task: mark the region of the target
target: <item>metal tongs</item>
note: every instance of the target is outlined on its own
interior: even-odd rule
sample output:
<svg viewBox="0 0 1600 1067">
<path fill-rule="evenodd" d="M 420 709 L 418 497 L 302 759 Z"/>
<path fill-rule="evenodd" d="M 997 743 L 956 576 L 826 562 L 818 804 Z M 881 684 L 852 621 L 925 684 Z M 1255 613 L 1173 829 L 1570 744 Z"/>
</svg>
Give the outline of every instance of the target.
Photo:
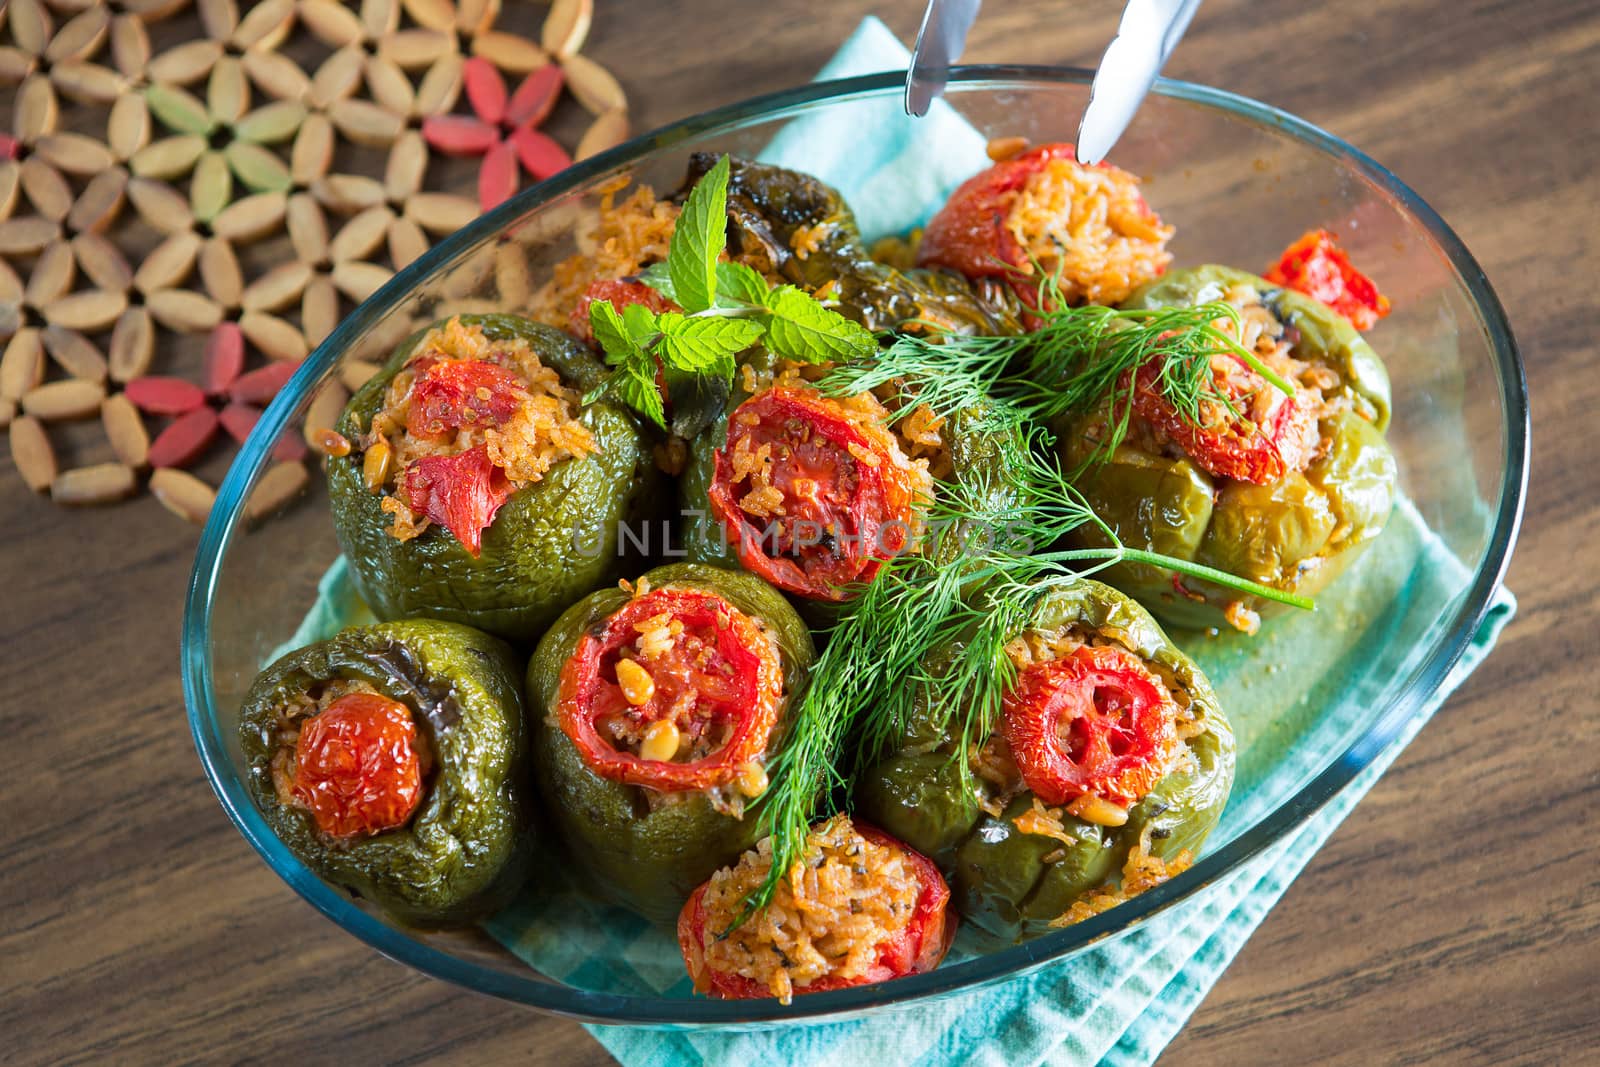
<svg viewBox="0 0 1600 1067">
<path fill-rule="evenodd" d="M 1092 84 L 1090 99 L 1080 125 L 1076 153 L 1081 163 L 1092 164 L 1102 161 L 1121 136 L 1200 5 L 1200 0 L 1128 0 L 1116 36 L 1106 50 Z M 933 100 L 944 91 L 948 70 L 959 57 L 982 0 L 929 0 L 907 74 L 905 100 L 906 112 L 917 117 L 926 114 Z"/>
</svg>

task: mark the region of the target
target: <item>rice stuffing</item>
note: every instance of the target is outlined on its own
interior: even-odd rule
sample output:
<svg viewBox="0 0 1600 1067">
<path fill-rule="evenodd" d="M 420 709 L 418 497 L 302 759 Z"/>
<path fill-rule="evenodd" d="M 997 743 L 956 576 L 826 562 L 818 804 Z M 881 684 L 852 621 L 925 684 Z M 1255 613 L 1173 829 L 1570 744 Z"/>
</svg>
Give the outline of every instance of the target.
<svg viewBox="0 0 1600 1067">
<path fill-rule="evenodd" d="M 1062 299 L 1073 305 L 1085 303 L 1115 304 L 1124 300 L 1140 285 L 1161 275 L 1173 257 L 1164 247 L 1175 231 L 1152 212 L 1138 191 L 1138 178 L 1115 167 L 1084 167 L 1068 159 L 1052 158 L 1019 189 L 1004 225 L 1025 257 L 1018 269 L 1032 275 L 1036 262 L 1045 274 L 1058 277 Z"/>
<path fill-rule="evenodd" d="M 393 490 L 380 503 L 382 510 L 391 517 L 390 535 L 404 542 L 425 532 L 430 522 L 404 498 L 405 470 L 427 456 L 453 456 L 479 446 L 510 483 L 512 491 L 542 480 L 557 463 L 593 453 L 598 448 L 591 432 L 578 418 L 580 395 L 565 386 L 554 369 L 544 365 L 525 339 L 489 339 L 480 326 L 453 317 L 428 333 L 418 345 L 411 360 L 389 383 L 382 406 L 375 414 L 360 444 L 364 451 L 382 443 L 393 455 L 386 480 L 373 491 Z M 515 407 L 504 421 L 473 419 L 438 433 L 411 427 L 413 392 L 419 378 L 418 365 L 482 361 L 509 372 L 519 388 Z M 479 387 L 477 399 L 488 402 L 488 389 Z"/>
<path fill-rule="evenodd" d="M 847 980 L 863 977 L 878 960 L 879 947 L 906 932 L 923 886 L 902 851 L 866 840 L 846 816 L 838 816 L 808 833 L 803 855 L 778 886 L 770 905 L 723 935 L 744 909 L 745 899 L 764 882 L 772 864 L 770 837 L 745 854 L 736 865 L 713 874 L 703 899 L 706 921 L 691 961 L 691 973 L 702 986 L 707 970 L 757 981 L 786 1004 L 796 992 L 826 977 Z"/>
</svg>

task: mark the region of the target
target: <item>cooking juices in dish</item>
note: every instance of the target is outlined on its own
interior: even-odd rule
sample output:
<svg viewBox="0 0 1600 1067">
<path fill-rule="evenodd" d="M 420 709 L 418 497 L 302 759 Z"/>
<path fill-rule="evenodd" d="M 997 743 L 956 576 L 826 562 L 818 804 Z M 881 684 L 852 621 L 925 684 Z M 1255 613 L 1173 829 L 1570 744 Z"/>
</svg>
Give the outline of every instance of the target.
<svg viewBox="0 0 1600 1067">
<path fill-rule="evenodd" d="M 1013 943 L 1111 907 L 1186 868 L 1222 813 L 1234 775 L 1234 734 L 1205 677 L 1153 620 L 1254 630 L 1264 607 L 1309 601 L 1382 527 L 1394 498 L 1387 377 L 1351 320 L 1371 326 L 1388 305 L 1325 233 L 1306 234 L 1264 278 L 1213 265 L 1169 271 L 1172 232 L 1124 171 L 1077 165 L 1067 144 L 1001 151 L 917 233 L 867 247 L 844 199 L 815 177 L 748 161 L 696 155 L 677 195 L 609 183 L 578 252 L 554 270 L 527 308 L 444 318 L 412 335 L 351 402 L 339 427 L 351 449 L 327 462 L 335 526 L 358 587 L 383 624 L 352 629 L 283 657 L 263 672 L 246 701 L 240 734 L 258 802 L 276 832 L 314 870 L 413 925 L 467 923 L 546 883 L 529 873 L 530 826 L 580 891 L 672 924 L 695 990 L 719 998 L 780 997 L 895 979 L 937 967 L 963 918 L 977 943 Z M 672 540 L 691 561 L 653 568 L 618 554 L 622 528 L 662 500 L 671 481 L 682 507 Z M 1108 585 L 1069 569 L 1097 563 Z"/>
</svg>

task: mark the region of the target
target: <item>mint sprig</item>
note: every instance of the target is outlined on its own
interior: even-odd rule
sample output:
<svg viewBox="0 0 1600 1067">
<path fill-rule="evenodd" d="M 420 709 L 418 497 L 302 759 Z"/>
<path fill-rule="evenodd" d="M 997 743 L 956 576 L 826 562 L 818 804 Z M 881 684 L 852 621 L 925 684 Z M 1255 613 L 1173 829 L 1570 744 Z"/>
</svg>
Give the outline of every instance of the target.
<svg viewBox="0 0 1600 1067">
<path fill-rule="evenodd" d="M 608 299 L 590 304 L 590 326 L 612 372 L 604 383 L 584 398 L 589 403 L 608 393 L 663 428 L 666 414 L 656 377 L 681 384 L 685 379 L 711 379 L 703 384 L 732 383 L 739 353 L 760 344 L 782 358 L 808 363 L 835 362 L 869 358 L 879 350 L 872 332 L 793 285 L 771 286 L 761 274 L 743 263 L 719 261 L 726 245 L 726 204 L 731 165 L 726 155 L 692 188 L 679 215 L 665 262 L 651 265 L 637 277 L 683 310 L 655 313 L 642 305 L 629 305 L 620 312 Z"/>
</svg>

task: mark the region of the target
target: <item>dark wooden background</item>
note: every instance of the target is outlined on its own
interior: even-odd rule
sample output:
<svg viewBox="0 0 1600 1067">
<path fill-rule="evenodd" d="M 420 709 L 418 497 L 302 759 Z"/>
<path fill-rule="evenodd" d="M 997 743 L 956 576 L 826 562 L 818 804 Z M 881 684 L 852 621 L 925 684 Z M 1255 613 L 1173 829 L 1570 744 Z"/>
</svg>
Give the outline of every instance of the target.
<svg viewBox="0 0 1600 1067">
<path fill-rule="evenodd" d="M 1280 0 L 1209 0 L 1168 71 L 1244 93 L 1302 115 L 1369 151 L 1432 202 L 1465 238 L 1505 300 L 1526 357 L 1534 402 L 1534 463 L 1526 526 L 1509 576 L 1522 608 L 1492 659 L 1458 692 L 1288 893 L 1168 1052 L 1168 1063 L 1581 1062 L 1600 1049 L 1600 819 L 1600 733 L 1597 729 L 1600 463 L 1574 435 L 1600 407 L 1596 354 L 1600 182 L 1600 12 L 1592 0 L 1404 0 L 1309 4 Z M 271 873 L 231 828 L 202 778 L 185 723 L 177 668 L 181 602 L 196 536 L 147 498 L 113 510 L 67 513 L 27 494 L 7 460 L 0 461 L 0 1060 L 145 1062 L 271 1060 L 283 1063 L 410 1061 L 601 1063 L 607 1056 L 580 1028 L 422 978 L 374 953 L 321 919 Z M 914 34 L 921 0 L 628 3 L 601 2 L 588 52 L 620 73 L 643 127 L 808 79 L 862 15 L 875 10 L 907 40 Z M 966 53 L 970 60 L 1092 64 L 1110 35 L 1121 5 L 1099 0 L 989 0 Z"/>
</svg>

